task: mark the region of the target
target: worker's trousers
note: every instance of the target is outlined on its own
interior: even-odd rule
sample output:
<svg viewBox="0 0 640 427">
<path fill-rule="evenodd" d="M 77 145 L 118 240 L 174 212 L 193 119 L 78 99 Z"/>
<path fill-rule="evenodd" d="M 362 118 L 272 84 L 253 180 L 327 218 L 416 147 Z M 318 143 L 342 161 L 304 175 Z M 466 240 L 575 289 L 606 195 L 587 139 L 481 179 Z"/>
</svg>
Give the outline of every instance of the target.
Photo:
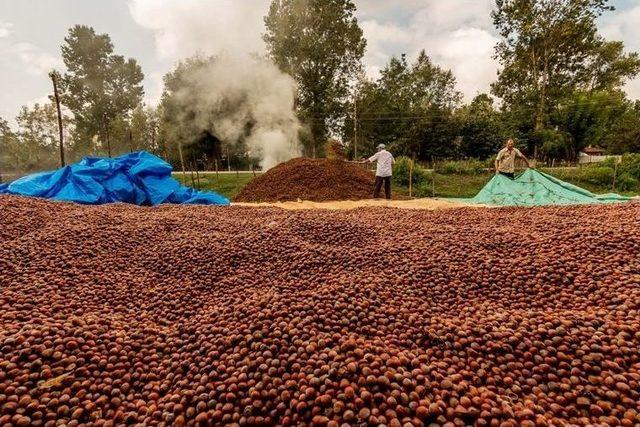
<svg viewBox="0 0 640 427">
<path fill-rule="evenodd" d="M 374 188 L 374 198 L 380 198 L 380 192 L 383 182 L 385 187 L 385 195 L 386 199 L 391 199 L 391 176 L 384 177 L 376 176 Z"/>
</svg>

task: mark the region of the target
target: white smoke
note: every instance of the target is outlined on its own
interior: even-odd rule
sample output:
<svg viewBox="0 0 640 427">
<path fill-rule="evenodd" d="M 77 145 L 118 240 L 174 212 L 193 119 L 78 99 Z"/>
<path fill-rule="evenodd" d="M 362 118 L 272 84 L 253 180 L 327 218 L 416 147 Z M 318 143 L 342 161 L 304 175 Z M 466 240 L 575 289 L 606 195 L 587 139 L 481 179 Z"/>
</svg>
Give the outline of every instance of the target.
<svg viewBox="0 0 640 427">
<path fill-rule="evenodd" d="M 230 0 L 203 1 L 199 0 L 130 0 L 129 7 L 132 16 L 137 23 L 153 31 L 158 57 L 163 60 L 178 61 L 196 54 L 214 55 L 218 58 L 205 67 L 200 67 L 185 77 L 189 84 L 198 90 L 185 90 L 176 94 L 177 100 L 196 113 L 195 121 L 202 130 L 208 130 L 225 143 L 245 143 L 251 155 L 261 159 L 261 166 L 266 169 L 301 154 L 298 141 L 299 123 L 294 112 L 295 82 L 269 61 L 255 59 L 249 54 L 265 52 L 260 35 L 264 31 L 263 17 L 268 10 L 269 0 L 244 1 Z M 235 109 L 226 108 L 230 103 Z"/>
<path fill-rule="evenodd" d="M 261 167 L 267 169 L 301 154 L 298 142 L 299 123 L 294 111 L 295 83 L 291 77 L 283 73 L 271 62 L 263 59 L 239 58 L 221 54 L 205 66 L 195 68 L 182 77 L 186 85 L 175 94 L 176 102 L 195 117 L 189 117 L 199 129 L 206 129 L 224 142 L 234 144 L 245 143 L 251 157 L 261 158 Z"/>
</svg>

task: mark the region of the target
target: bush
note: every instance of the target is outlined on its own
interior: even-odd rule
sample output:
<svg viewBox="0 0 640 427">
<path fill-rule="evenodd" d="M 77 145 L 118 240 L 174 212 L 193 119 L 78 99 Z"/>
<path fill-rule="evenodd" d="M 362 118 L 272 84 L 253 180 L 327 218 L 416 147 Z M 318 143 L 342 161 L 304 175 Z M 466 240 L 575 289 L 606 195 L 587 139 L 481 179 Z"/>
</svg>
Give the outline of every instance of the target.
<svg viewBox="0 0 640 427">
<path fill-rule="evenodd" d="M 584 181 L 595 185 L 606 186 L 611 186 L 613 182 L 613 179 L 615 171 L 613 167 L 606 165 L 607 166 L 599 165 L 591 165 L 582 167 L 580 171 L 580 179 Z"/>
<path fill-rule="evenodd" d="M 415 187 L 430 181 L 429 174 L 427 170 L 418 164 L 414 163 L 410 158 L 402 156 L 397 159 L 396 160 L 393 166 L 393 177 L 394 181 L 397 185 L 409 187 L 409 178 L 411 166 L 413 163 L 412 184 Z"/>
<path fill-rule="evenodd" d="M 448 175 L 458 174 L 459 175 L 475 175 L 484 172 L 488 167 L 488 163 L 473 159 L 470 160 L 456 161 L 449 161 L 435 165 L 434 168 L 437 173 Z"/>
<path fill-rule="evenodd" d="M 418 198 L 425 197 L 429 197 L 433 196 L 432 191 L 432 184 L 430 179 L 429 182 L 425 182 L 420 184 L 416 186 L 414 191 L 413 192 L 413 196 Z"/>
<path fill-rule="evenodd" d="M 623 174 L 627 174 L 631 177 L 637 180 L 640 180 L 640 153 L 629 153 L 622 156 L 622 161 L 619 166 L 619 171 Z"/>
<path fill-rule="evenodd" d="M 617 176 L 615 186 L 615 190 L 628 191 L 634 190 L 638 188 L 639 180 L 627 173 L 623 173 Z"/>
<path fill-rule="evenodd" d="M 627 191 L 636 190 L 640 184 L 640 154 L 636 153 L 630 153 L 622 156 L 622 161 L 616 165 L 616 160 L 611 158 L 604 161 L 596 165 L 590 165 L 582 168 L 585 174 L 585 180 L 593 183 L 610 187 L 613 185 L 613 177 L 616 173 L 615 186 L 615 190 Z"/>
</svg>

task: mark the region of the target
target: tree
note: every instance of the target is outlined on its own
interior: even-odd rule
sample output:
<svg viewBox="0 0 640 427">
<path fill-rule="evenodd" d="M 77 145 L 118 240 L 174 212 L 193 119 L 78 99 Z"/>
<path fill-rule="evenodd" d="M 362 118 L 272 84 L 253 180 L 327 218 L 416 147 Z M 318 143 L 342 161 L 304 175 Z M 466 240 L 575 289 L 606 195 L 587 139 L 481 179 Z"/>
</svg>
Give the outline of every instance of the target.
<svg viewBox="0 0 640 427">
<path fill-rule="evenodd" d="M 622 42 L 607 42 L 597 32 L 596 21 L 597 17 L 613 8 L 607 5 L 608 0 L 496 0 L 496 8 L 492 14 L 495 25 L 503 39 L 496 45 L 496 56 L 502 66 L 498 79 L 492 86 L 493 93 L 503 99 L 506 108 L 523 110 L 522 117 L 533 117 L 533 122 L 527 125 L 537 131 L 542 130 L 548 123 L 550 113 L 559 100 L 577 90 L 609 90 L 617 88 L 627 79 L 636 76 L 640 70 L 640 60 L 637 53 L 624 54 Z"/>
<path fill-rule="evenodd" d="M 2 183 L 4 178 L 3 178 L 2 174 L 7 172 L 9 170 L 10 160 L 9 151 L 12 144 L 15 138 L 15 136 L 8 123 L 6 119 L 0 117 L 0 183 Z"/>
<path fill-rule="evenodd" d="M 556 158 L 576 159 L 579 151 L 590 145 L 598 147 L 610 132 L 614 124 L 622 114 L 626 112 L 629 107 L 629 103 L 621 91 L 577 91 L 560 100 L 550 119 L 550 123 L 564 133 L 564 147 L 558 145 L 562 138 L 554 137 L 552 145 L 550 140 L 547 146 L 552 147 L 553 155 L 543 147 L 543 153 Z"/>
<path fill-rule="evenodd" d="M 409 64 L 405 55 L 391 58 L 389 62 L 381 71 L 380 77 L 375 83 L 361 78 L 356 90 L 358 137 L 359 144 L 363 149 L 363 153 L 372 152 L 375 145 L 382 143 L 387 144 L 398 154 L 413 156 L 426 160 L 433 156 L 446 157 L 453 154 L 454 147 L 455 131 L 452 127 L 453 111 L 460 101 L 461 95 L 455 88 L 455 79 L 450 70 L 445 70 L 433 63 L 423 50 L 413 64 Z M 352 152 L 353 128 L 353 117 L 351 113 L 345 122 L 351 124 L 345 127 L 344 138 L 350 141 L 349 152 Z"/>
<path fill-rule="evenodd" d="M 474 98 L 470 104 L 464 106 L 456 111 L 455 115 L 458 125 L 460 141 L 458 149 L 461 156 L 471 158 L 485 159 L 494 155 L 504 143 L 510 135 L 509 131 L 501 113 L 495 109 L 493 100 L 488 94 L 479 94 Z"/>
<path fill-rule="evenodd" d="M 631 152 L 640 153 L 640 101 L 635 101 L 635 103 L 629 103 L 628 108 L 621 114 L 620 114 L 615 122 L 611 127 L 610 132 L 605 135 L 602 141 L 602 145 L 607 148 L 610 153 L 615 154 L 622 154 Z"/>
<path fill-rule="evenodd" d="M 72 111 L 75 118 L 78 134 L 90 139 L 96 136 L 102 147 L 111 157 L 111 146 L 110 135 L 113 123 L 118 118 L 123 119 L 128 116 L 133 109 L 141 103 L 143 95 L 142 81 L 144 76 L 140 67 L 134 59 L 126 59 L 122 56 L 114 54 L 110 37 L 106 34 L 96 34 L 92 27 L 78 25 L 71 28 L 62 47 L 62 55 L 67 70 L 61 81 L 62 103 Z"/>
<path fill-rule="evenodd" d="M 351 0 L 273 0 L 265 19 L 266 31 L 263 38 L 267 45 L 269 56 L 283 71 L 294 77 L 298 85 L 298 108 L 300 118 L 310 126 L 312 138 L 311 145 L 308 149 L 312 154 L 320 154 L 330 130 L 337 131 L 340 119 L 344 117 L 349 91 L 349 85 L 356 77 L 361 67 L 361 59 L 364 53 L 366 44 L 362 31 L 355 16 L 356 7 Z"/>
<path fill-rule="evenodd" d="M 13 148 L 12 153 L 13 161 L 20 170 L 29 171 L 59 168 L 58 157 L 58 123 L 56 107 L 52 104 L 41 105 L 37 103 L 31 108 L 23 106 L 16 118 L 18 127 L 17 138 L 17 143 Z M 69 121 L 69 117 L 63 117 L 63 123 Z"/>
<path fill-rule="evenodd" d="M 199 156 L 203 153 L 198 154 L 187 152 L 195 143 L 204 130 L 214 128 L 212 120 L 205 123 L 200 118 L 200 104 L 199 100 L 204 88 L 199 86 L 199 79 L 192 76 L 205 74 L 207 69 L 216 61 L 216 56 L 206 56 L 196 55 L 179 62 L 173 70 L 164 76 L 164 89 L 159 110 L 160 130 L 159 135 L 164 148 L 165 156 L 174 164 L 186 169 L 188 164 L 182 164 L 193 155 Z M 226 110 L 232 107 L 229 101 L 225 100 L 219 103 L 216 109 L 209 112 L 210 116 L 226 114 Z M 214 152 L 214 157 L 220 157 L 220 152 Z"/>
</svg>

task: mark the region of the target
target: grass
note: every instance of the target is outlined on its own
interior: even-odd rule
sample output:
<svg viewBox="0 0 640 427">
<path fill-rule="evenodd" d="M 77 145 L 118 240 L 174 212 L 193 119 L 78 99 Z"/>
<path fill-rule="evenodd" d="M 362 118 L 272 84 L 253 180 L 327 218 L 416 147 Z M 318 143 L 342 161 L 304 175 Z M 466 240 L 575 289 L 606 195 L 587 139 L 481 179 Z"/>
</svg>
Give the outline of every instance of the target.
<svg viewBox="0 0 640 427">
<path fill-rule="evenodd" d="M 467 198 L 472 197 L 493 177 L 492 173 L 485 172 L 476 174 L 448 174 L 436 173 L 431 175 L 435 177 L 434 186 L 428 185 L 417 192 L 414 188 L 413 195 L 428 197 L 432 196 L 446 198 Z M 214 191 L 231 199 L 254 177 L 252 173 L 232 173 L 220 174 L 216 177 L 216 173 L 200 173 L 200 189 Z M 563 180 L 586 189 L 597 194 L 612 192 L 611 186 L 598 185 L 588 181 L 578 168 L 548 168 L 543 171 Z M 182 173 L 174 173 L 174 177 L 186 185 L 192 186 L 191 174 L 187 174 L 184 182 Z M 394 185 L 392 192 L 396 194 L 408 195 L 408 187 Z M 639 194 L 640 191 L 616 192 L 623 195 L 634 196 Z M 194 181 L 197 179 L 194 174 Z"/>
<path fill-rule="evenodd" d="M 253 173 L 238 173 L 240 174 L 230 173 L 219 174 L 211 173 L 199 173 L 199 181 L 200 185 L 198 187 L 198 181 L 194 173 L 193 179 L 195 182 L 195 188 L 202 190 L 214 191 L 230 199 L 231 199 L 254 177 Z M 191 176 L 188 172 L 183 180 L 183 173 L 174 173 L 173 177 L 177 179 L 182 183 L 188 186 L 193 186 Z"/>
</svg>

